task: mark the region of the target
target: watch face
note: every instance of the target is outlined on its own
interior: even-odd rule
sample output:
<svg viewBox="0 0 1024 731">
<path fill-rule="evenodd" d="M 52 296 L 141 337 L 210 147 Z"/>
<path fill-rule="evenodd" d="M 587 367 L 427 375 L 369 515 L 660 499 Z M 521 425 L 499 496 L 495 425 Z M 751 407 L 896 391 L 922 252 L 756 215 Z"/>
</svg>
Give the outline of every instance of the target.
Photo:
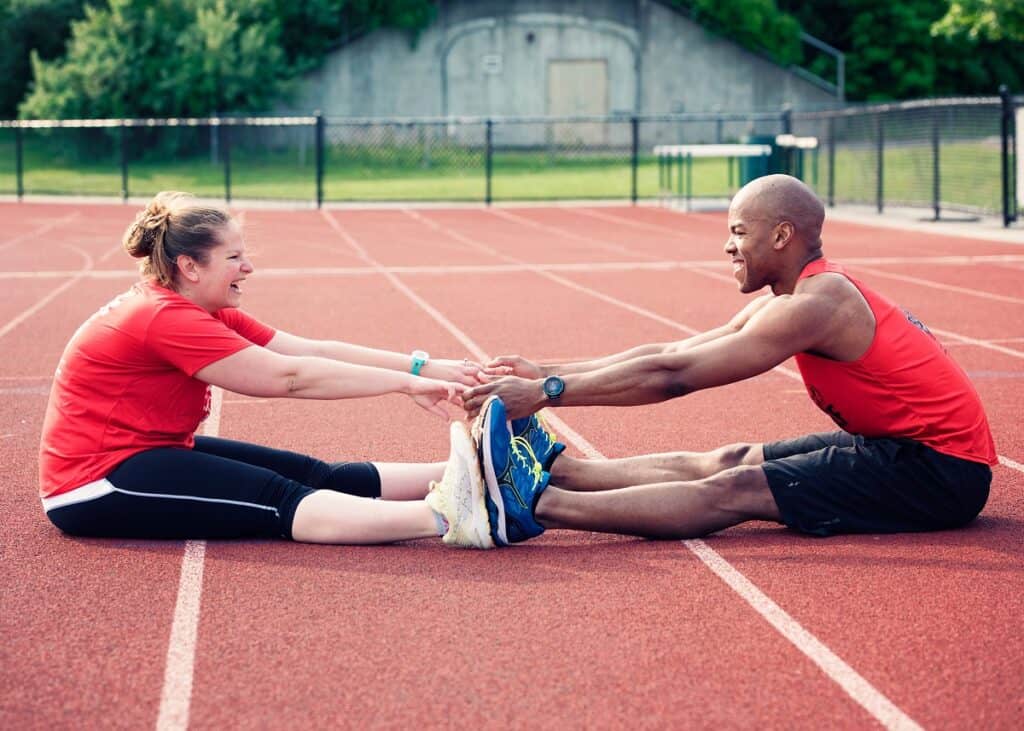
<svg viewBox="0 0 1024 731">
<path fill-rule="evenodd" d="M 552 376 L 545 379 L 543 386 L 545 394 L 550 398 L 556 398 L 560 396 L 564 390 L 564 381 L 560 378 L 556 376 Z"/>
</svg>

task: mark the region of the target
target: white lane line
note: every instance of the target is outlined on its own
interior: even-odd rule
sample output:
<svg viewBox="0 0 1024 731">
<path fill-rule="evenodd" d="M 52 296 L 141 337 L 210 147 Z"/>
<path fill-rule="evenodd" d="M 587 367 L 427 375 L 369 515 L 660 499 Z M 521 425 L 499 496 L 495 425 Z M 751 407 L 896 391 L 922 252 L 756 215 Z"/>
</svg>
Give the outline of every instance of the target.
<svg viewBox="0 0 1024 731">
<path fill-rule="evenodd" d="M 889 272 L 857 264 L 851 264 L 851 269 L 869 273 L 874 276 L 906 282 L 934 289 L 956 292 L 975 297 L 1014 304 L 1024 304 L 1024 299 L 992 293 L 971 288 L 963 287 L 921 278 Z"/>
<path fill-rule="evenodd" d="M 198 630 L 206 541 L 190 541 L 185 542 L 178 592 L 167 655 L 164 681 L 156 727 L 158 731 L 179 731 L 188 727 L 194 668 L 195 652 Z"/>
<path fill-rule="evenodd" d="M 201 603 L 206 544 L 206 540 L 185 540 L 178 591 L 170 633 L 160 705 L 156 725 L 157 731 L 184 731 L 188 726 L 194 678 L 194 671 Z M 219 435 L 224 394 L 222 388 L 210 386 L 210 409 L 201 429 L 202 435 L 215 437 Z M 239 213 L 234 217 L 241 225 L 244 213 Z"/>
<path fill-rule="evenodd" d="M 65 276 L 72 274 L 71 278 L 56 287 L 31 306 L 14 317 L 0 328 L 0 339 L 6 335 L 45 306 L 54 299 L 85 277 L 94 264 L 92 257 L 85 251 L 75 246 L 68 244 L 62 244 L 67 248 L 77 252 L 84 260 L 84 265 L 78 272 L 66 272 Z"/>
<path fill-rule="evenodd" d="M 705 240 L 703 236 L 678 228 L 674 228 L 646 222 L 636 221 L 616 216 L 605 211 L 599 212 L 589 209 L 582 208 L 568 209 L 573 213 L 591 217 L 629 227 L 661 233 L 676 237 Z M 681 226 L 686 222 L 680 221 Z"/>
<path fill-rule="evenodd" d="M 1007 467 L 1018 471 L 1024 473 L 1024 464 L 1017 462 L 1002 455 L 999 455 L 998 458 L 1000 464 Z"/>
<path fill-rule="evenodd" d="M 503 253 L 492 247 L 435 222 L 412 209 L 403 209 L 404 213 L 434 230 L 463 242 L 478 250 L 522 267 L 524 271 L 530 271 L 567 287 L 653 320 L 672 329 L 679 330 L 690 335 L 694 335 L 700 332 L 650 311 L 628 303 L 552 273 L 541 267 Z"/>
<path fill-rule="evenodd" d="M 685 546 L 707 564 L 706 556 L 713 558 L 716 566 L 728 567 L 731 576 L 739 577 L 753 593 L 746 594 L 730 584 L 748 604 L 781 633 L 857 702 L 884 726 L 891 729 L 919 729 L 920 727 L 867 681 L 760 591 L 725 559 L 702 541 L 683 541 Z M 477 360 L 485 361 L 489 358 L 486 352 L 445 316 L 409 289 L 393 274 L 386 272 L 382 269 L 382 273 L 416 304 L 420 306 L 446 330 L 459 340 Z M 544 417 L 589 457 L 602 458 L 601 452 L 547 410 Z M 334 230 L 367 262 L 372 264 L 376 261 L 367 252 L 326 210 L 323 215 Z M 767 615 L 765 607 L 768 603 L 776 610 Z M 780 620 L 787 631 L 776 625 Z M 752 601 L 751 597 L 760 597 L 761 601 Z"/>
<path fill-rule="evenodd" d="M 13 246 L 25 240 L 30 240 L 43 235 L 54 229 L 79 217 L 80 213 L 76 211 L 66 216 L 46 223 L 37 228 L 32 231 L 16 236 L 9 240 L 0 244 L 0 251 Z"/>
<path fill-rule="evenodd" d="M 496 208 L 486 211 L 496 217 L 504 219 L 518 225 L 522 225 L 567 239 L 581 242 L 592 248 L 602 249 L 635 257 L 644 260 L 655 260 L 659 258 L 645 252 L 640 252 L 622 244 L 600 240 L 556 227 L 538 222 L 524 216 L 500 209 Z M 412 209 L 405 209 L 407 212 Z"/>
<path fill-rule="evenodd" d="M 820 669 L 887 729 L 911 730 L 922 729 L 919 725 L 855 670 L 795 620 L 726 560 L 703 541 L 698 539 L 682 541 L 684 545 L 691 551 L 713 572 L 738 594 L 781 634 L 816 664 Z"/>
<path fill-rule="evenodd" d="M 699 260 L 684 260 L 618 261 L 500 264 L 466 264 L 406 266 L 402 265 L 386 266 L 381 269 L 397 274 L 430 275 L 496 273 L 530 271 L 577 272 L 618 272 L 638 270 L 651 271 L 665 271 L 686 270 L 732 284 L 735 278 L 716 270 L 726 271 L 729 262 L 721 259 Z M 376 276 L 379 270 L 366 266 L 345 267 L 259 267 L 258 271 L 261 277 L 357 276 Z M 41 279 L 61 279 L 80 273 L 78 270 L 0 271 L 0 280 Z M 138 277 L 137 271 L 128 269 L 93 269 L 81 274 L 88 279 L 134 279 Z M 936 257 L 912 259 L 913 263 L 947 264 L 961 266 L 973 263 L 967 260 L 981 257 Z M 843 262 L 852 268 L 868 264 L 886 265 L 900 263 L 899 259 L 844 258 Z M 115 248 L 103 255 L 99 261 L 103 261 L 119 249 Z M 416 210 L 408 207 L 404 212 L 409 213 Z M 451 230 L 432 223 L 436 227 Z"/>
<path fill-rule="evenodd" d="M 991 341 L 977 339 L 944 330 L 928 325 L 929 330 L 934 334 L 951 339 L 963 344 L 976 346 L 1018 358 L 1024 358 L 1024 351 L 1014 349 L 999 345 Z"/>
<path fill-rule="evenodd" d="M 187 540 L 184 546 L 178 591 L 170 633 L 160 705 L 156 725 L 157 731 L 184 731 L 188 726 L 193 684 L 203 579 L 206 542 L 202 540 Z M 203 425 L 202 433 L 207 436 L 218 436 L 223 400 L 223 390 L 212 386 L 210 412 Z"/>
</svg>

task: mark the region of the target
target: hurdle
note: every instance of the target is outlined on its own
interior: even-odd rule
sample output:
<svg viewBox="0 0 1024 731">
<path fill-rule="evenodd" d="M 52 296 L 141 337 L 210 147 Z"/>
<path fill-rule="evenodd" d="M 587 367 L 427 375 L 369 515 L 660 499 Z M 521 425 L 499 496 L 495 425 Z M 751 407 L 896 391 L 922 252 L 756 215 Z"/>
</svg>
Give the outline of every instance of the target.
<svg viewBox="0 0 1024 731">
<path fill-rule="evenodd" d="M 775 137 L 775 145 L 782 157 L 782 169 L 789 174 L 804 180 L 805 170 L 805 153 L 809 152 L 812 156 L 811 165 L 812 183 L 815 188 L 818 184 L 818 159 L 819 141 L 817 137 L 811 136 L 797 136 L 790 134 L 782 134 Z"/>
<path fill-rule="evenodd" d="M 678 144 L 676 145 L 656 145 L 653 151 L 658 160 L 659 172 L 659 196 L 663 201 L 667 199 L 677 200 L 683 197 L 687 211 L 691 210 L 693 194 L 692 167 L 694 158 L 727 158 L 730 191 L 735 188 L 740 180 L 739 159 L 744 158 L 768 158 L 772 153 L 772 145 L 762 144 Z M 734 161 L 736 161 L 736 175 L 734 180 L 733 173 Z M 673 194 L 673 175 L 675 175 L 675 190 Z"/>
</svg>

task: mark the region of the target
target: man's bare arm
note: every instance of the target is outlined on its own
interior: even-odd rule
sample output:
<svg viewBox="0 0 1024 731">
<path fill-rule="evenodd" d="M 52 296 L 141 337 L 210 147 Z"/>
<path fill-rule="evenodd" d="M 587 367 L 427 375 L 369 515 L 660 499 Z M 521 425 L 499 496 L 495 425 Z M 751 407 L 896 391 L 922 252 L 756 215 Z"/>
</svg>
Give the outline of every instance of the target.
<svg viewBox="0 0 1024 731">
<path fill-rule="evenodd" d="M 564 375 L 565 391 L 556 403 L 548 402 L 543 394 L 540 381 L 509 377 L 467 391 L 467 411 L 473 412 L 488 395 L 495 393 L 502 396 L 511 419 L 526 415 L 546 406 L 616 405 L 621 406 L 656 403 L 696 391 L 746 379 L 771 369 L 796 353 L 814 348 L 826 327 L 831 310 L 827 299 L 810 295 L 775 297 L 758 307 L 738 330 L 679 351 L 647 355 L 590 372 Z"/>
<path fill-rule="evenodd" d="M 741 329 L 751 317 L 772 299 L 773 295 L 768 294 L 757 298 L 749 303 L 726 324 L 679 341 L 641 345 L 612 355 L 590 360 L 539 364 L 533 363 L 519 356 L 500 356 L 488 363 L 488 370 L 494 374 L 505 375 L 516 375 L 528 378 L 544 378 L 550 375 L 565 375 L 587 373 L 647 356 L 680 352 L 734 333 Z"/>
</svg>

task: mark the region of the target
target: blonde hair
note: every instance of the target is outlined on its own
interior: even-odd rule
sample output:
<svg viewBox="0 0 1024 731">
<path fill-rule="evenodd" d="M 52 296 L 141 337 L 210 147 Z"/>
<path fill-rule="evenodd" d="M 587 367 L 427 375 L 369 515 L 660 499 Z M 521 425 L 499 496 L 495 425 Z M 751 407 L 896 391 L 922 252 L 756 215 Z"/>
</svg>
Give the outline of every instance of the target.
<svg viewBox="0 0 1024 731">
<path fill-rule="evenodd" d="M 141 259 L 140 270 L 143 276 L 151 277 L 163 286 L 174 287 L 177 258 L 184 254 L 202 264 L 207 263 L 209 250 L 220 243 L 221 229 L 233 220 L 228 212 L 218 207 L 197 204 L 193 196 L 187 193 L 165 191 L 157 194 L 126 230 L 121 244 L 132 257 Z"/>
</svg>

